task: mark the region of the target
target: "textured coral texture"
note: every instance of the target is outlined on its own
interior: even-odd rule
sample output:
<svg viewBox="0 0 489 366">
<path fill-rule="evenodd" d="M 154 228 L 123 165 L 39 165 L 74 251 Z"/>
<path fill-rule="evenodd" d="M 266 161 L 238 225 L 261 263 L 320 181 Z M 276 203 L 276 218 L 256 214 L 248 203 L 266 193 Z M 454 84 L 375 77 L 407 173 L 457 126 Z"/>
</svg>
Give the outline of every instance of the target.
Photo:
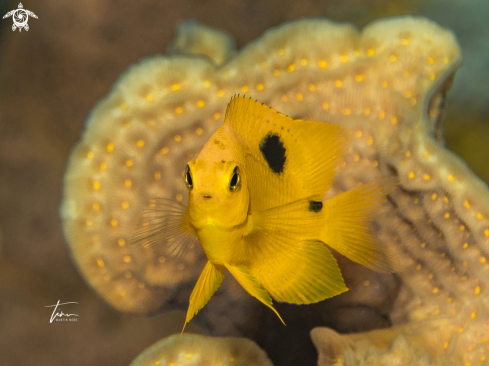
<svg viewBox="0 0 489 366">
<path fill-rule="evenodd" d="M 487 208 L 486 187 L 450 152 L 442 148 L 443 126 L 448 147 L 456 151 L 481 178 L 488 180 L 487 156 L 488 128 L 487 7 L 487 0 L 341 0 L 264 0 L 257 2 L 220 0 L 90 1 L 34 0 L 23 5 L 40 17 L 29 21 L 30 31 L 12 32 L 11 17 L 0 22 L 0 274 L 0 365 L 127 364 L 158 339 L 181 332 L 193 279 L 201 269 L 199 247 L 175 264 L 127 246 L 132 217 L 137 218 L 136 207 L 155 193 L 185 200 L 178 164 L 183 164 L 222 120 L 225 105 L 233 93 L 245 93 L 297 118 L 311 118 L 349 125 L 355 129 L 355 144 L 331 195 L 382 175 L 399 175 L 402 185 L 388 200 L 372 229 L 399 254 L 401 271 L 395 276 L 378 274 L 337 255 L 349 292 L 310 306 L 275 305 L 287 324 L 286 328 L 241 289 L 232 278 L 228 278 L 207 306 L 186 328 L 186 332 L 252 338 L 276 365 L 308 365 L 319 364 L 484 364 L 487 303 L 485 248 Z M 430 23 L 418 23 L 403 36 L 378 24 L 366 27 L 361 34 L 347 23 L 323 23 L 311 38 L 294 36 L 291 23 L 257 38 L 270 28 L 295 19 L 321 17 L 352 22 L 361 28 L 375 18 L 406 13 L 423 14 L 456 34 L 464 59 L 447 96 L 447 118 L 443 121 L 445 96 L 461 57 L 450 33 Z M 63 192 L 63 178 L 71 151 L 84 131 L 84 122 L 98 100 L 103 100 L 95 112 L 129 126 L 128 130 L 108 121 L 107 130 L 96 136 L 95 122 L 83 138 L 86 150 L 78 149 L 83 179 L 69 184 L 81 199 L 63 207 L 71 224 L 67 232 L 73 251 L 67 251 L 58 212 Z M 48 322 L 55 301 L 76 301 L 62 310 L 79 314 L 78 322 Z M 186 69 L 164 57 L 143 61 L 127 71 L 128 66 L 154 54 L 178 54 L 196 69 Z M 194 354 L 214 351 L 207 341 L 198 339 Z M 142 79 L 109 91 L 114 83 L 132 75 Z M 229 33 L 182 23 L 191 18 Z M 17 7 L 18 3 L 1 2 L 2 14 Z M 151 133 L 167 125 L 166 140 Z M 165 64 L 174 66 L 166 78 L 158 72 Z M 127 98 L 124 112 L 116 98 Z M 189 348 L 184 343 L 179 352 L 186 357 Z M 153 65 L 153 81 L 144 65 Z M 318 354 L 308 334 L 316 326 L 312 334 Z M 215 97 L 219 90 L 225 90 L 222 99 Z M 164 314 L 145 318 L 145 313 Z M 109 175 L 125 179 L 111 181 Z M 146 97 L 153 92 L 153 104 Z"/>
<path fill-rule="evenodd" d="M 230 366 L 272 366 L 271 362 L 266 355 L 267 354 L 253 342 L 244 338 L 219 338 L 190 334 L 180 335 L 174 335 L 158 341 L 143 352 L 132 362 L 130 366 L 150 366 L 159 365 L 188 366 L 213 365 Z"/>
</svg>

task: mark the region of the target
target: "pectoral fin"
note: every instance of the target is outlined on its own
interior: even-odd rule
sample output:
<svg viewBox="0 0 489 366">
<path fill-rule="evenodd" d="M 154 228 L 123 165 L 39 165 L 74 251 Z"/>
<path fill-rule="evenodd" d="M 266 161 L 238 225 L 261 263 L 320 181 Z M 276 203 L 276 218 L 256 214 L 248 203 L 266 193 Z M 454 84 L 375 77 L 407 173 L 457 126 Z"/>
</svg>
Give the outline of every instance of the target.
<svg viewBox="0 0 489 366">
<path fill-rule="evenodd" d="M 167 259 L 172 259 L 180 257 L 189 247 L 198 243 L 198 241 L 195 231 L 189 223 L 188 212 L 188 208 L 178 202 L 160 198 L 153 198 L 142 212 L 138 221 L 138 225 L 131 238 L 130 243 L 134 245 L 140 245 L 146 248 L 151 248 L 156 256 L 163 256 Z"/>
<path fill-rule="evenodd" d="M 209 261 L 208 261 L 197 282 L 191 294 L 185 323 L 183 328 L 182 333 L 187 323 L 197 314 L 199 310 L 203 308 L 217 290 L 224 279 L 224 275 L 223 271 L 217 268 Z"/>
<path fill-rule="evenodd" d="M 261 302 L 274 311 L 284 325 L 286 325 L 276 310 L 272 307 L 272 300 L 267 291 L 257 279 L 246 267 L 242 266 L 233 266 L 225 263 L 225 266 L 242 287 L 252 296 L 256 298 Z"/>
<path fill-rule="evenodd" d="M 337 251 L 353 261 L 376 271 L 389 273 L 396 271 L 397 261 L 383 244 L 372 235 L 369 227 L 374 213 L 378 211 L 385 199 L 387 194 L 394 190 L 397 185 L 397 180 L 393 178 L 382 178 L 348 191 L 324 202 L 325 225 L 320 234 L 319 239 Z"/>
</svg>

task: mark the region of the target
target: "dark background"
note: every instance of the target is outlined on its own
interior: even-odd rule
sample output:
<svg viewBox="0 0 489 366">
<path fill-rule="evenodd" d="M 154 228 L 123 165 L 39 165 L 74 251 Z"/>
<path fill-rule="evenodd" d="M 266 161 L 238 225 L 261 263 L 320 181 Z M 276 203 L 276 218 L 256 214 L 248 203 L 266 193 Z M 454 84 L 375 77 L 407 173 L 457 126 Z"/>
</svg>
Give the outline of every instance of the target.
<svg viewBox="0 0 489 366">
<path fill-rule="evenodd" d="M 267 29 L 292 19 L 323 16 L 343 21 L 352 21 L 360 27 L 376 18 L 400 14 L 424 15 L 455 31 L 463 49 L 464 63 L 449 94 L 446 130 L 447 145 L 464 158 L 480 177 L 488 181 L 489 105 L 489 28 L 484 24 L 489 15 L 489 2 L 484 0 L 438 0 L 422 1 L 364 0 L 253 0 L 175 0 L 169 1 L 61 0 L 23 1 L 24 9 L 32 10 L 40 19 L 29 18 L 29 31 L 12 31 L 12 18 L 0 20 L 0 365 L 70 365 L 127 364 L 145 348 L 166 335 L 180 332 L 184 317 L 180 311 L 149 319 L 126 317 L 115 312 L 88 288 L 72 264 L 62 238 L 58 214 L 64 170 L 71 148 L 80 137 L 84 121 L 96 101 L 105 96 L 116 79 L 128 66 L 141 58 L 164 52 L 175 35 L 176 26 L 180 21 L 192 19 L 232 33 L 239 48 L 258 37 Z M 80 315 L 77 322 L 48 323 L 53 308 L 45 308 L 58 300 L 79 302 L 66 310 Z M 0 5 L 0 15 L 17 8 L 18 3 L 2 1 Z M 198 331 L 197 325 L 189 324 L 188 331 Z"/>
</svg>

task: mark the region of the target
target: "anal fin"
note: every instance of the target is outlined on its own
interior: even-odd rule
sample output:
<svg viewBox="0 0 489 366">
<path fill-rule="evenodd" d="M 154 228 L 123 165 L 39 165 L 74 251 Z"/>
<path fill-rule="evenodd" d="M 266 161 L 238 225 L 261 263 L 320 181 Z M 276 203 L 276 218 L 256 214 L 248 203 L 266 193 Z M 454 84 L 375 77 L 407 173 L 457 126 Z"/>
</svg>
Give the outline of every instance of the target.
<svg viewBox="0 0 489 366">
<path fill-rule="evenodd" d="M 272 306 L 272 299 L 265 288 L 263 286 L 253 275 L 245 266 L 233 266 L 228 264 L 224 264 L 225 266 L 242 287 L 252 296 L 256 298 L 265 305 L 274 311 L 274 312 L 285 326 L 285 324 L 283 320 L 278 313 Z"/>
<path fill-rule="evenodd" d="M 286 255 L 277 255 L 276 260 L 270 261 L 266 267 L 253 269 L 257 277 L 275 300 L 280 302 L 292 304 L 312 304 L 340 294 L 348 290 L 346 286 L 340 269 L 335 258 L 325 244 L 319 241 L 300 241 L 295 247 L 290 246 Z"/>
</svg>

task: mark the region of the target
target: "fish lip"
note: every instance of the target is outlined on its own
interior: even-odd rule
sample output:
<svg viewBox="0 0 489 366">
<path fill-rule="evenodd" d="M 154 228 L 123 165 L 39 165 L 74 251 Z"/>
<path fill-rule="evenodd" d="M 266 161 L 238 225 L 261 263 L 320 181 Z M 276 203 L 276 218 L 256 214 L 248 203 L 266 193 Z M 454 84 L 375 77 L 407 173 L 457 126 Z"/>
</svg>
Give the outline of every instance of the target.
<svg viewBox="0 0 489 366">
<path fill-rule="evenodd" d="M 195 204 L 202 205 L 216 204 L 217 205 L 221 204 L 222 200 L 222 199 L 220 195 L 215 193 L 216 192 L 200 192 L 195 195 L 193 199 Z"/>
</svg>

